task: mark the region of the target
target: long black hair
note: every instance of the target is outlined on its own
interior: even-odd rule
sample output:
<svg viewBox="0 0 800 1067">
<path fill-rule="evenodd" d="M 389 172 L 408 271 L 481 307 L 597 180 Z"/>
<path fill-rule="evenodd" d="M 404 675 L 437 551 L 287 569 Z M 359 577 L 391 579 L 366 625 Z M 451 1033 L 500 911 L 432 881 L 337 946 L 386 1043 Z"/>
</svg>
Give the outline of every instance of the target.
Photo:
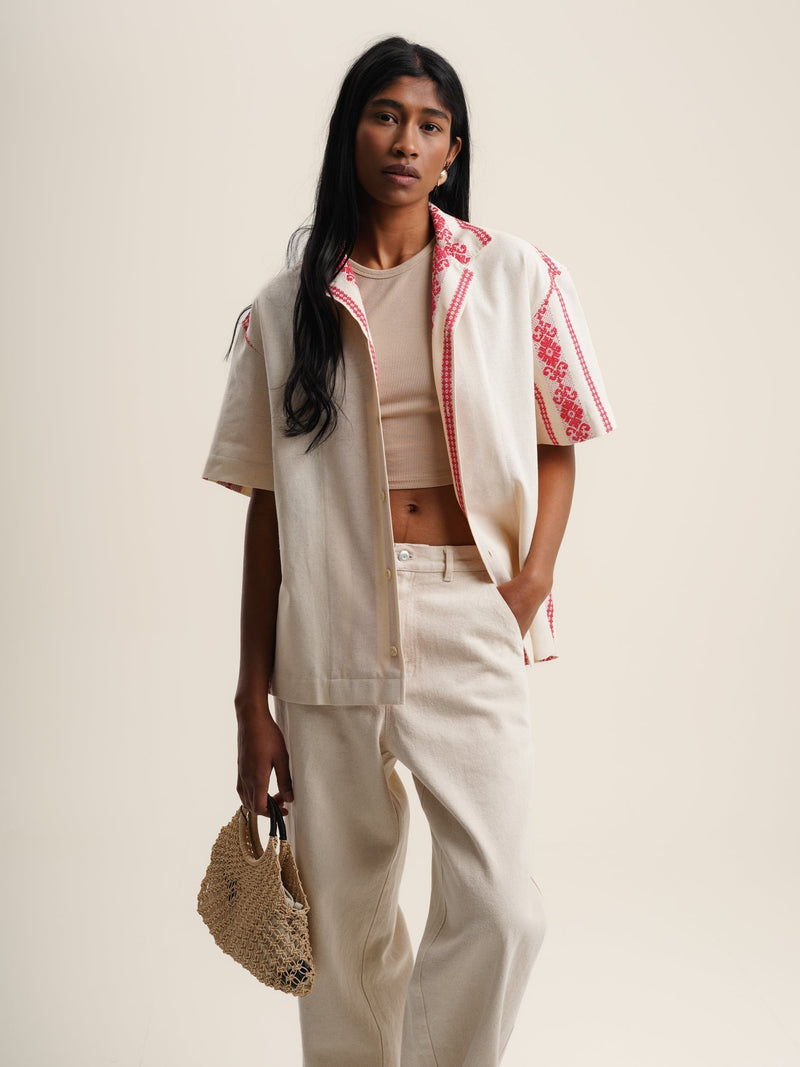
<svg viewBox="0 0 800 1067">
<path fill-rule="evenodd" d="M 461 148 L 449 168 L 446 182 L 431 192 L 430 202 L 465 222 L 469 216 L 470 145 L 467 103 L 461 83 L 453 67 L 435 51 L 395 35 L 375 43 L 352 64 L 344 79 L 330 121 L 327 141 L 316 193 L 315 209 L 303 252 L 299 286 L 293 313 L 294 362 L 284 389 L 285 435 L 296 436 L 316 432 L 307 449 L 315 448 L 334 431 L 339 415 L 334 396 L 337 373 L 343 367 L 338 308 L 329 295 L 330 285 L 354 247 L 358 230 L 358 184 L 355 167 L 355 134 L 364 106 L 378 91 L 401 77 L 429 78 L 436 86 L 440 102 L 451 114 L 451 146 L 460 136 Z"/>
</svg>

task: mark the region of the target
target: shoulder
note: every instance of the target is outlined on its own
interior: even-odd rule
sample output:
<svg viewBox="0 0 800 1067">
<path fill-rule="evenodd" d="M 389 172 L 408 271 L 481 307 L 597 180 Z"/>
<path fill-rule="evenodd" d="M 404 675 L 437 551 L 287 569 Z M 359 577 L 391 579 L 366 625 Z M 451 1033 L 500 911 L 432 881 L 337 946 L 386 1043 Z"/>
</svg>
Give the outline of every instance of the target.
<svg viewBox="0 0 800 1067">
<path fill-rule="evenodd" d="M 565 270 L 564 266 L 530 240 L 497 228 L 459 219 L 431 205 L 431 214 L 440 258 L 447 259 L 452 256 L 475 271 L 486 272 L 498 270 L 513 273 L 524 272 L 523 277 L 558 274 Z"/>
<path fill-rule="evenodd" d="M 553 290 L 568 273 L 564 264 L 527 238 L 498 229 L 486 228 L 482 231 L 488 239 L 470 265 L 478 278 L 482 278 L 489 285 L 501 284 L 509 291 L 516 291 L 520 296 L 524 292 L 533 306 L 538 306 Z"/>
<path fill-rule="evenodd" d="M 296 265 L 285 268 L 262 284 L 253 301 L 254 306 L 262 313 L 268 316 L 278 314 L 288 309 L 292 311 L 299 283 L 300 265 Z"/>
<path fill-rule="evenodd" d="M 532 241 L 518 235 L 492 228 L 485 228 L 484 231 L 490 239 L 485 246 L 480 258 L 487 267 L 504 267 L 511 270 L 525 269 L 526 275 L 557 275 L 567 270 L 564 265 Z"/>
<path fill-rule="evenodd" d="M 275 339 L 285 339 L 286 333 L 292 329 L 293 312 L 299 276 L 299 266 L 291 268 L 285 268 L 261 285 L 250 304 L 241 315 L 237 327 L 241 326 L 246 343 L 263 357 L 265 353 L 273 347 Z"/>
</svg>

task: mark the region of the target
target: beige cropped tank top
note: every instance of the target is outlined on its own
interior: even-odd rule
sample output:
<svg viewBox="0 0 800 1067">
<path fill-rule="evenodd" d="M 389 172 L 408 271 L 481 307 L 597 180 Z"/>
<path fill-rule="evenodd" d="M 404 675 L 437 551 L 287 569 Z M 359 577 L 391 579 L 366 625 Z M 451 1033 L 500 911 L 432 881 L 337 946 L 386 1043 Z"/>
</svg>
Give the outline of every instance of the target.
<svg viewBox="0 0 800 1067">
<path fill-rule="evenodd" d="M 430 314 L 432 259 L 435 242 L 433 238 L 419 253 L 395 267 L 383 270 L 364 267 L 350 259 L 350 265 L 357 276 L 375 351 L 379 396 L 389 488 L 418 488 L 452 484 L 452 476 L 433 372 Z"/>
</svg>

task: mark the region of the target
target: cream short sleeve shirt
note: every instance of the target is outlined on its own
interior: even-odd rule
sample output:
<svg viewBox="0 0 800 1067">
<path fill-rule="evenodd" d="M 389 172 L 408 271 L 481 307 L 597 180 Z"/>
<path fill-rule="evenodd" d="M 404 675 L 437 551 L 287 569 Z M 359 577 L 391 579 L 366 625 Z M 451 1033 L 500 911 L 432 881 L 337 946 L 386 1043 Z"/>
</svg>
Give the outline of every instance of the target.
<svg viewBox="0 0 800 1067">
<path fill-rule="evenodd" d="M 340 374 L 336 392 L 345 414 L 330 439 L 307 454 L 308 438 L 284 436 L 283 388 L 293 360 L 292 316 L 300 268 L 286 269 L 262 287 L 237 325 L 222 404 L 202 477 L 249 496 L 254 487 L 275 492 L 282 566 L 272 693 L 286 701 L 310 704 L 402 703 L 405 690 L 404 664 L 394 572 L 393 541 L 373 344 L 355 273 L 346 261 L 331 286 L 331 296 L 340 306 L 346 389 Z M 460 221 L 430 205 L 435 241 L 431 279 L 431 328 L 435 380 L 455 491 L 487 570 L 498 585 L 520 572 L 530 549 L 537 512 L 537 444 L 571 445 L 610 433 L 616 426 L 582 307 L 567 268 L 523 239 Z M 552 594 L 541 607 L 524 641 L 526 663 L 557 657 Z"/>
</svg>

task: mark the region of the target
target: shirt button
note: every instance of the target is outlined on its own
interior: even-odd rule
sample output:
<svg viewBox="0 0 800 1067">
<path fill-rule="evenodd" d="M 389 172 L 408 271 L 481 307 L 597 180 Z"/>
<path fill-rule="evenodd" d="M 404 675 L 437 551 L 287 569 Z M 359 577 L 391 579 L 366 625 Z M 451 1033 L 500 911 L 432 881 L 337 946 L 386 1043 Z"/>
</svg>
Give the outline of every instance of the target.
<svg viewBox="0 0 800 1067">
<path fill-rule="evenodd" d="M 381 491 L 379 495 L 381 501 L 385 501 L 386 497 L 386 495 L 385 491 Z"/>
<path fill-rule="evenodd" d="M 389 650 L 391 656 L 396 658 L 398 654 L 398 650 L 396 646 L 392 645 Z"/>
<path fill-rule="evenodd" d="M 388 568 L 386 568 L 385 572 L 385 576 L 387 579 L 391 579 L 392 575 L 392 571 Z"/>
<path fill-rule="evenodd" d="M 411 554 L 408 550 L 402 549 L 398 554 L 398 560 L 402 561 L 406 561 L 411 558 Z"/>
</svg>

